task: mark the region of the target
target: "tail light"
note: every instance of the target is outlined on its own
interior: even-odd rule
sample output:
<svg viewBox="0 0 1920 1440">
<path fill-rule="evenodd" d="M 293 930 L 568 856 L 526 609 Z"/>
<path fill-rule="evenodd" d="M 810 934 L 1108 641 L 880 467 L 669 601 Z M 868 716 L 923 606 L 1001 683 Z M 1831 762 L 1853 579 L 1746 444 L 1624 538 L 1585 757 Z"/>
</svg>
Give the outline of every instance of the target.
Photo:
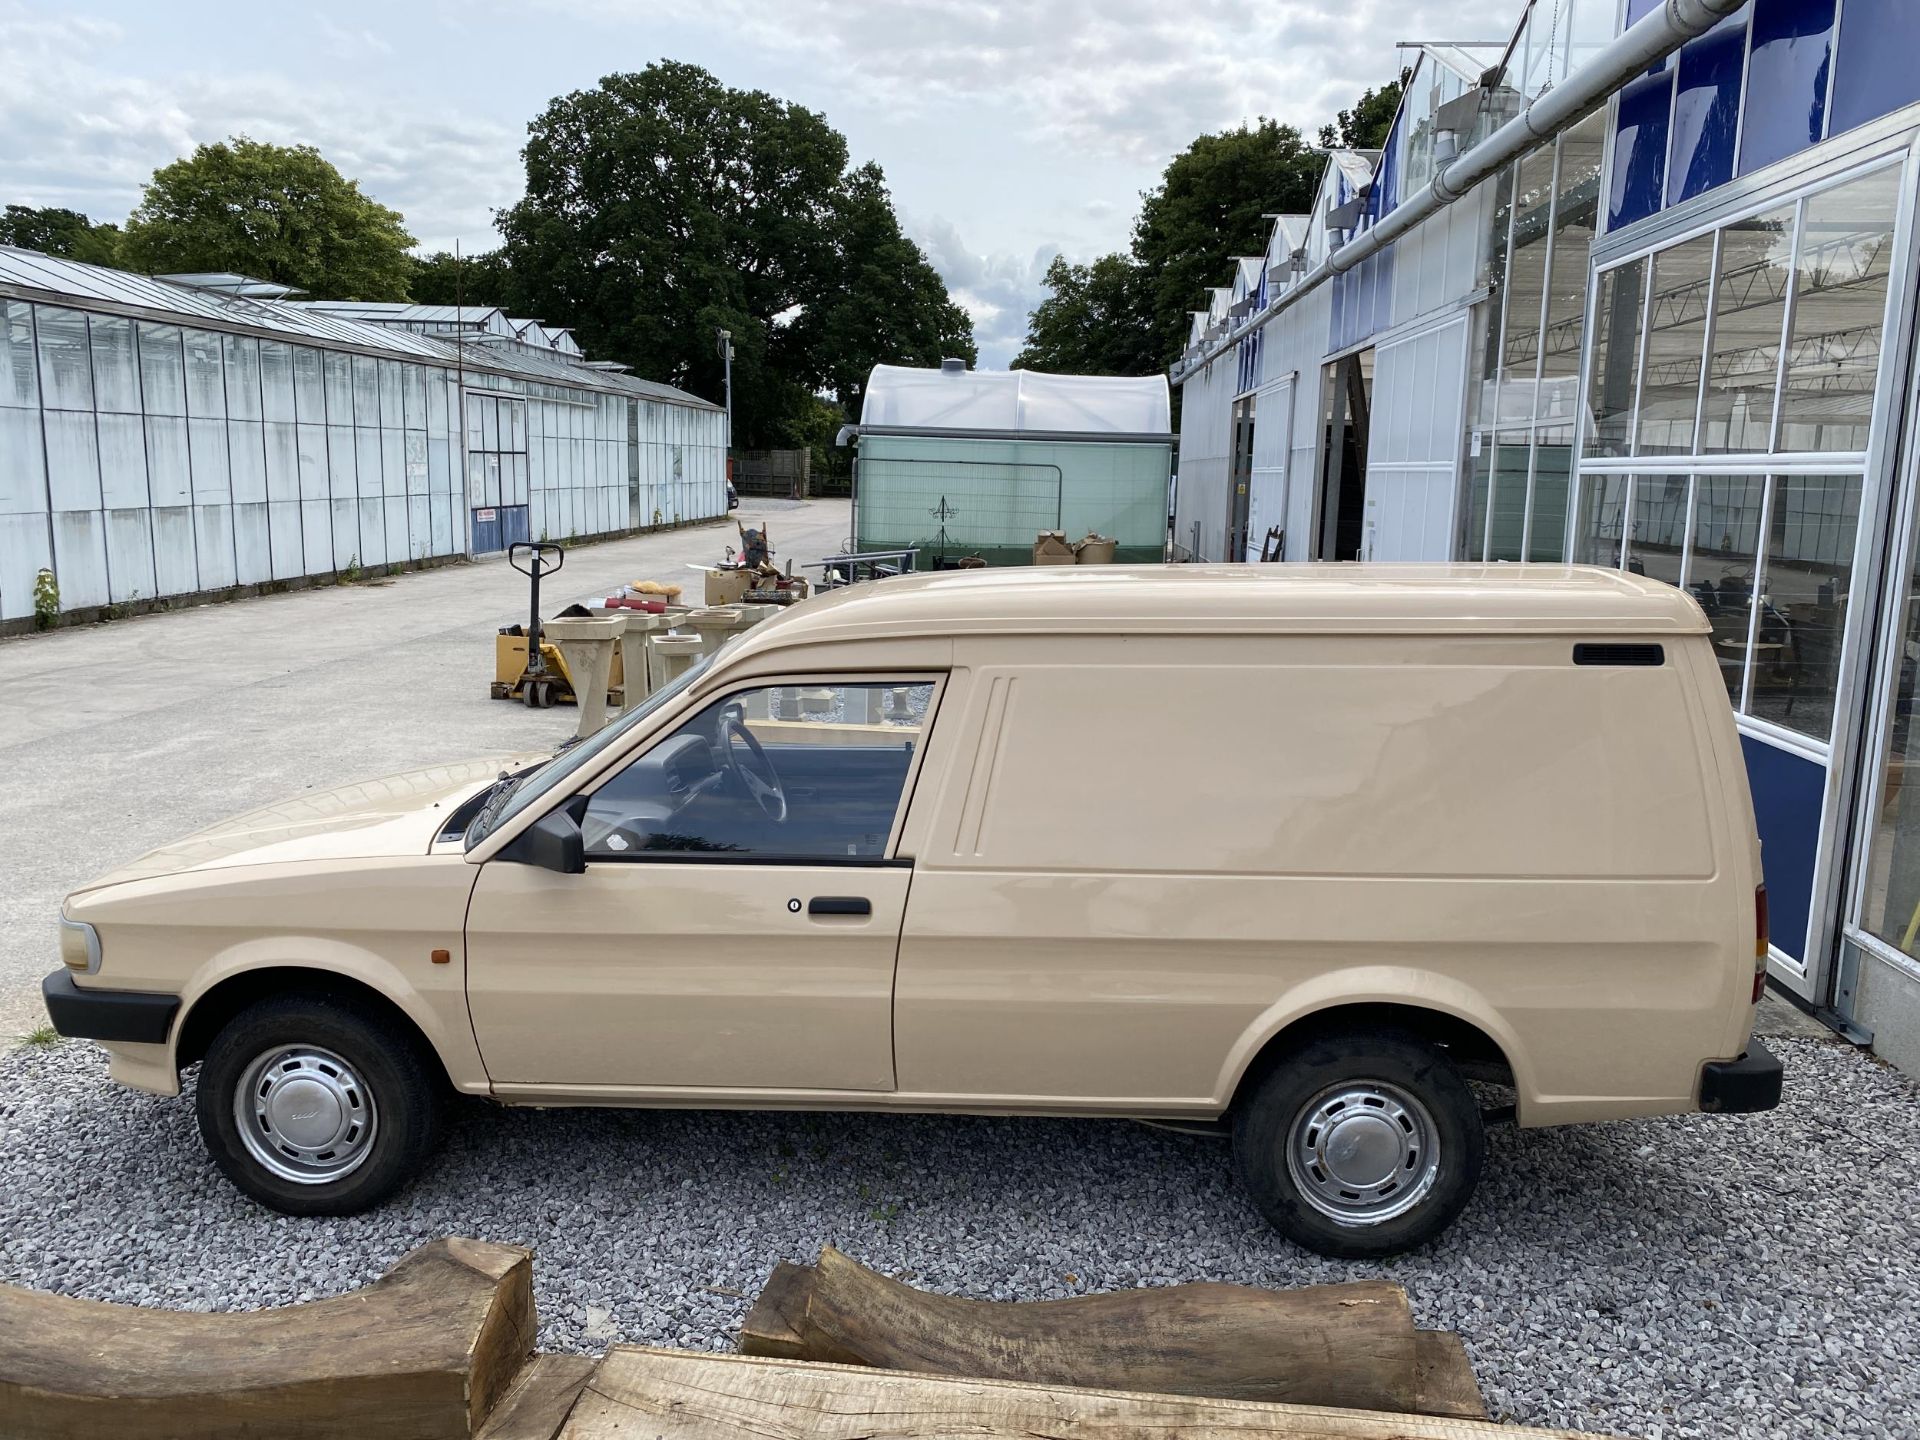
<svg viewBox="0 0 1920 1440">
<path fill-rule="evenodd" d="M 1769 953 L 1769 907 L 1766 887 L 1764 883 L 1756 887 L 1755 896 L 1755 967 L 1751 1003 L 1757 1004 L 1763 994 L 1766 982 Z"/>
</svg>

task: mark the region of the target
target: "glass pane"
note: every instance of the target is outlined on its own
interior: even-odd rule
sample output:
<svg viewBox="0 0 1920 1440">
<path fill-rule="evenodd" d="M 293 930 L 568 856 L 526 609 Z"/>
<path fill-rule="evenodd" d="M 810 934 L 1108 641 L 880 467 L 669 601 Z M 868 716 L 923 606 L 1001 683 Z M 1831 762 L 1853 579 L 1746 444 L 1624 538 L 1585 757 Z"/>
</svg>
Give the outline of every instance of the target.
<svg viewBox="0 0 1920 1440">
<path fill-rule="evenodd" d="M 1841 16 L 1830 134 L 1840 133 L 1920 99 L 1920 65 L 1915 64 L 1912 40 L 1912 0 L 1846 0 Z"/>
<path fill-rule="evenodd" d="M 38 402 L 37 370 L 33 343 L 33 308 L 25 302 L 0 300 L 0 406 L 19 408 L 35 407 Z"/>
<path fill-rule="evenodd" d="M 1703 608 L 1712 627 L 1714 649 L 1731 701 L 1739 708 L 1747 656 L 1754 580 L 1758 564 L 1759 534 L 1766 480 L 1759 476 L 1721 476 L 1700 474 L 1696 479 L 1694 532 L 1688 567 L 1688 588 Z"/>
<path fill-rule="evenodd" d="M 589 853 L 602 860 L 651 852 L 720 853 L 778 858 L 882 858 L 915 749 L 925 726 L 933 686 L 922 683 L 766 687 L 734 694 L 709 706 L 595 792 L 582 822 Z"/>
<path fill-rule="evenodd" d="M 258 343 L 253 337 L 223 336 L 223 349 L 225 360 L 228 416 L 237 420 L 258 420 L 261 414 L 260 364 Z"/>
<path fill-rule="evenodd" d="M 352 356 L 353 410 L 353 422 L 358 428 L 377 429 L 379 425 L 378 361 L 370 356 Z"/>
<path fill-rule="evenodd" d="M 1671 127 L 1671 155 L 1668 167 L 1668 203 L 1677 203 L 1727 181 L 1733 175 L 1735 138 L 1739 123 L 1742 67 L 1745 59 L 1747 16 L 1743 11 L 1720 21 L 1714 28 L 1684 45 L 1679 53 L 1678 78 Z"/>
<path fill-rule="evenodd" d="M 224 418 L 225 408 L 221 339 L 219 335 L 197 330 L 185 330 L 184 337 L 186 359 L 187 401 L 189 415 L 202 418 Z"/>
<path fill-rule="evenodd" d="M 1595 313 L 1596 327 L 1588 386 L 1588 400 L 1591 416 L 1583 453 L 1592 456 L 1627 455 L 1639 377 L 1639 352 L 1645 279 L 1645 260 L 1637 259 L 1599 276 Z"/>
<path fill-rule="evenodd" d="M 1599 565 L 1614 568 L 1620 565 L 1629 478 L 1617 474 L 1589 475 L 1581 477 L 1581 516 L 1575 540 L 1573 559 L 1575 563 Z"/>
<path fill-rule="evenodd" d="M 44 408 L 89 412 L 93 407 L 91 373 L 86 317 L 82 312 L 49 306 L 39 306 L 37 314 L 37 330 Z"/>
<path fill-rule="evenodd" d="M 260 347 L 261 379 L 263 414 L 270 421 L 291 422 L 296 418 L 292 348 L 284 342 L 262 341 Z"/>
<path fill-rule="evenodd" d="M 1709 233 L 1656 254 L 1649 303 L 1649 334 L 1635 449 L 1636 455 L 1692 453 L 1715 238 Z"/>
<path fill-rule="evenodd" d="M 139 371 L 135 356 L 133 322 L 119 317 L 94 315 L 90 323 L 93 368 L 97 408 L 110 413 L 139 414 L 141 410 Z"/>
<path fill-rule="evenodd" d="M 1547 294 L 1546 335 L 1542 350 L 1542 376 L 1548 380 L 1577 378 L 1584 326 L 1589 255 L 1597 217 L 1597 189 L 1604 147 L 1604 116 L 1595 114 L 1562 137 L 1555 203 L 1552 272 Z M 1571 395 L 1564 409 L 1571 413 L 1573 406 Z"/>
<path fill-rule="evenodd" d="M 302 423 L 324 423 L 326 419 L 326 402 L 323 378 L 322 352 L 306 347 L 296 345 L 293 349 L 293 362 L 297 419 Z"/>
<path fill-rule="evenodd" d="M 1513 246 L 1506 279 L 1506 326 L 1502 380 L 1522 405 L 1522 418 L 1532 415 L 1532 382 L 1538 373 L 1542 303 L 1546 279 L 1548 240 L 1552 217 L 1554 146 L 1538 148 L 1520 163 L 1516 194 Z M 1513 412 L 1502 402 L 1503 419 Z"/>
<path fill-rule="evenodd" d="M 1822 741 L 1830 740 L 1844 623 L 1848 611 L 1862 484 L 1860 475 L 1780 476 L 1774 481 L 1751 707 L 1753 714 Z"/>
<path fill-rule="evenodd" d="M 1779 346 L 1792 261 L 1794 210 L 1790 207 L 1737 222 L 1723 231 L 1719 278 L 1715 290 L 1714 322 L 1700 448 L 1703 453 L 1766 452 L 1771 444 Z"/>
<path fill-rule="evenodd" d="M 1788 451 L 1864 451 L 1868 442 L 1886 306 L 1900 170 L 1894 166 L 1806 200 L 1778 447 Z"/>
<path fill-rule="evenodd" d="M 1835 0 L 1755 0 L 1748 65 L 1748 104 L 1744 107 L 1740 160 L 1741 173 L 1750 173 L 1823 139 Z"/>
<path fill-rule="evenodd" d="M 1864 929 L 1911 954 L 1920 955 L 1920 728 L 1914 725 L 1916 676 L 1920 676 L 1920 550 L 1909 559 L 1910 582 L 1888 683 L 1892 689 L 1887 747 L 1882 756 L 1880 800 L 1867 849 L 1866 884 L 1861 918 Z M 1916 784 L 1905 785 L 1905 770 L 1915 768 Z"/>
<path fill-rule="evenodd" d="M 1649 576 L 1677 586 L 1681 583 L 1689 506 L 1689 477 L 1683 474 L 1635 477 L 1630 537 L 1628 537 L 1625 568 L 1632 573 Z"/>
<path fill-rule="evenodd" d="M 180 329 L 172 324 L 150 324 L 140 320 L 140 396 L 146 405 L 147 415 L 186 415 L 186 357 L 180 353 Z"/>
<path fill-rule="evenodd" d="M 1492 486 L 1491 513 L 1486 559 L 1516 561 L 1522 559 L 1522 546 L 1527 504 L 1528 476 L 1530 457 L 1529 431 L 1502 433 L 1495 448 Z"/>
<path fill-rule="evenodd" d="M 326 424 L 347 427 L 353 423 L 354 391 L 351 366 L 352 356 L 331 351 L 323 353 L 324 382 L 326 403 Z"/>
</svg>

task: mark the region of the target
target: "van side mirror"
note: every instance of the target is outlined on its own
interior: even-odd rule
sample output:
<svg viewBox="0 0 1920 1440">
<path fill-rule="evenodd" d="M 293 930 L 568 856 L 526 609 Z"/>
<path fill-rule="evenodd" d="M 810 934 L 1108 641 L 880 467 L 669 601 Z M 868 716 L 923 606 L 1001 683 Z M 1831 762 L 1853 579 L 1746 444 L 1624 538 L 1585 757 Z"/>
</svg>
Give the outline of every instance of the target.
<svg viewBox="0 0 1920 1440">
<path fill-rule="evenodd" d="M 586 868 L 583 833 L 570 803 L 551 810 L 537 820 L 501 850 L 498 859 L 541 867 L 563 874 L 582 874 Z"/>
</svg>

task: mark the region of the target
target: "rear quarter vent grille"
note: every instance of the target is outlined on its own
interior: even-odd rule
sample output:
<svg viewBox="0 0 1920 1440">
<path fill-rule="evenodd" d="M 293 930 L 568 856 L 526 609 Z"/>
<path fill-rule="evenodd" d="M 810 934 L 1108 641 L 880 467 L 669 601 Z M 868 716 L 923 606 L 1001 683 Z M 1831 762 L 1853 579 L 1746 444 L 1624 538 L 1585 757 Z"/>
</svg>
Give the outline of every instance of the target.
<svg viewBox="0 0 1920 1440">
<path fill-rule="evenodd" d="M 1578 643 L 1573 646 L 1573 663 L 1580 666 L 1639 667 L 1658 667 L 1664 665 L 1664 648 L 1661 644 L 1643 643 Z"/>
</svg>

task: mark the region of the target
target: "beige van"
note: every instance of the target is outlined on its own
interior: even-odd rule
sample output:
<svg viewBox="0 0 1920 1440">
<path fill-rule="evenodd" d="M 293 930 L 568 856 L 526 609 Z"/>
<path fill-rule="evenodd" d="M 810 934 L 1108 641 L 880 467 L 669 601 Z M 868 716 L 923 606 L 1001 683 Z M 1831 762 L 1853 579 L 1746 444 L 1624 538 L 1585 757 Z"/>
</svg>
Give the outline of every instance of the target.
<svg viewBox="0 0 1920 1440">
<path fill-rule="evenodd" d="M 553 754 L 427 770 L 264 808 L 155 852 L 71 895 L 46 1004 L 60 1032 L 103 1041 L 119 1082 L 168 1095 L 197 1061 L 196 1111 L 211 1155 L 240 1188 L 288 1213 L 351 1213 L 385 1198 L 428 1157 L 447 1089 L 511 1104 L 851 1109 L 1135 1117 L 1228 1130 L 1247 1190 L 1281 1232 L 1328 1255 L 1389 1254 L 1431 1238 L 1464 1207 L 1482 1169 L 1484 1112 L 1468 1080 L 1510 1085 L 1520 1126 L 1776 1105 L 1782 1068 L 1749 1034 L 1767 951 L 1758 844 L 1734 725 L 1704 616 L 1679 590 L 1618 572 L 1573 567 L 1040 567 L 914 576 L 837 590 L 764 623 L 591 739 Z"/>
</svg>

